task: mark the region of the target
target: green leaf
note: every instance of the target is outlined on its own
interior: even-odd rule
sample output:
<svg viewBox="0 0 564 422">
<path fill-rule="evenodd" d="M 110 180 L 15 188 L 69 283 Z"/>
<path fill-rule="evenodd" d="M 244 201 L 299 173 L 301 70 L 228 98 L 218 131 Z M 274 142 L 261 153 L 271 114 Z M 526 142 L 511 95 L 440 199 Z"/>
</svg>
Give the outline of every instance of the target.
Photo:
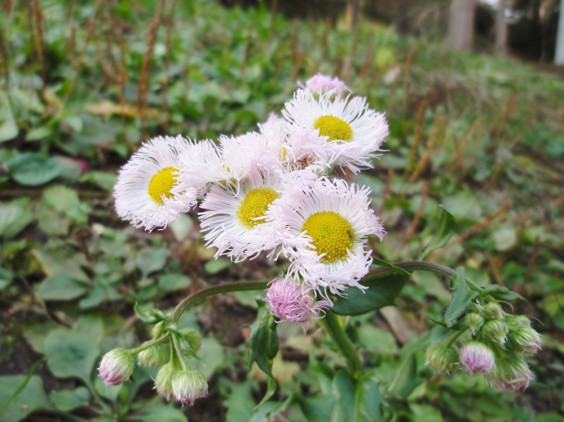
<svg viewBox="0 0 564 422">
<path fill-rule="evenodd" d="M 425 256 L 434 250 L 438 249 L 444 246 L 449 240 L 453 233 L 455 223 L 454 218 L 450 213 L 443 208 L 441 208 L 441 215 L 438 229 L 436 233 L 431 241 L 423 250 L 419 256 L 417 260 L 423 260 Z"/>
<path fill-rule="evenodd" d="M 77 224 L 81 224 L 88 221 L 88 213 L 90 209 L 86 204 L 82 204 L 76 191 L 63 185 L 55 185 L 45 190 L 43 196 L 44 200 L 54 209 L 64 214 L 72 221 Z"/>
<path fill-rule="evenodd" d="M 45 274 L 50 277 L 61 275 L 68 276 L 76 280 L 88 283 L 90 278 L 81 270 L 81 265 L 86 265 L 87 262 L 84 256 L 80 254 L 71 254 L 66 250 L 33 249 L 32 254 L 38 259 Z"/>
<path fill-rule="evenodd" d="M 273 316 L 268 309 L 265 301 L 261 299 L 257 299 L 258 307 L 257 318 L 251 326 L 251 337 L 250 341 L 251 351 L 250 363 L 256 362 L 260 369 L 272 377 L 272 362 L 278 351 L 279 343 L 277 332 L 277 325 Z"/>
<path fill-rule="evenodd" d="M 0 125 L 0 142 L 8 141 L 14 139 L 18 134 L 18 127 L 12 111 L 11 109 L 9 100 L 7 94 L 4 92 L 0 92 L 0 115 L 2 118 Z"/>
<path fill-rule="evenodd" d="M 95 315 L 83 315 L 77 319 L 72 328 L 73 331 L 81 335 L 86 336 L 91 340 L 99 344 L 104 340 L 105 330 L 103 319 L 99 316 Z"/>
<path fill-rule="evenodd" d="M 359 379 L 356 389 L 355 398 L 354 422 L 377 422 L 382 420 L 381 407 L 383 401 L 378 386 L 377 379 L 372 375 L 366 374 Z"/>
<path fill-rule="evenodd" d="M 186 415 L 179 409 L 172 407 L 172 405 L 158 404 L 143 408 L 143 412 L 139 414 L 139 419 L 144 422 L 166 421 L 167 422 L 188 422 Z"/>
<path fill-rule="evenodd" d="M 388 390 L 388 394 L 393 397 L 407 398 L 419 384 L 423 381 L 417 377 L 417 365 L 414 353 L 408 353 L 403 359 L 403 361 L 399 369 L 396 373 L 396 376 L 390 385 Z"/>
<path fill-rule="evenodd" d="M 231 266 L 231 261 L 221 258 L 217 258 L 219 259 L 214 259 L 209 261 L 205 263 L 204 268 L 205 272 L 208 274 L 213 275 L 217 274 Z"/>
<path fill-rule="evenodd" d="M 254 399 L 251 393 L 250 385 L 247 383 L 235 384 L 237 383 L 230 383 L 229 387 L 231 391 L 228 398 L 223 402 L 227 408 L 226 419 L 225 417 L 226 422 L 249 422 L 253 414 Z"/>
<path fill-rule="evenodd" d="M 68 330 L 57 329 L 50 332 L 44 344 L 44 352 L 47 359 L 47 364 L 52 373 L 57 377 L 63 378 L 74 377 L 81 379 L 87 384 L 90 384 L 92 370 L 100 353 L 98 346 L 87 337 Z"/>
<path fill-rule="evenodd" d="M 146 248 L 139 252 L 136 258 L 136 265 L 141 271 L 145 277 L 150 274 L 158 271 L 164 268 L 166 264 L 168 257 L 170 254 L 170 250 L 162 248 L 158 249 L 154 249 Z"/>
<path fill-rule="evenodd" d="M 453 281 L 453 290 L 454 288 L 452 299 L 448 307 L 445 312 L 444 320 L 447 327 L 452 327 L 460 316 L 465 312 L 469 304 L 477 297 L 479 293 L 469 289 L 465 276 L 465 272 L 464 267 L 458 267 L 456 270 L 456 274 Z"/>
<path fill-rule="evenodd" d="M 84 386 L 80 386 L 73 390 L 63 390 L 52 392 L 49 397 L 57 409 L 64 412 L 67 412 L 80 407 L 88 405 L 90 397 L 89 391 Z"/>
<path fill-rule="evenodd" d="M 412 275 L 411 273 L 401 268 L 396 266 L 389 262 L 382 259 L 377 258 L 373 258 L 373 265 L 390 269 L 401 274 L 411 277 Z"/>
<path fill-rule="evenodd" d="M 32 222 L 33 218 L 33 208 L 30 204 L 30 198 L 20 198 L 0 205 L 0 236 L 6 239 L 11 239 L 16 236 Z"/>
<path fill-rule="evenodd" d="M 117 180 L 116 174 L 107 172 L 95 171 L 90 172 L 86 173 L 79 178 L 79 182 L 84 182 L 92 184 L 108 192 L 112 192 L 115 184 Z"/>
<path fill-rule="evenodd" d="M 336 400 L 336 401 L 331 413 L 330 420 L 332 422 L 353 421 L 355 410 L 355 388 L 354 381 L 350 375 L 344 371 L 339 371 L 335 376 L 332 387 L 332 392 Z"/>
<path fill-rule="evenodd" d="M 144 323 L 149 324 L 155 324 L 165 319 L 165 315 L 161 310 L 153 308 L 143 308 L 137 301 L 134 306 L 134 310 L 137 315 Z"/>
<path fill-rule="evenodd" d="M 11 284 L 12 280 L 13 280 L 14 274 L 13 272 L 1 266 L 0 267 L 0 291 L 2 290 Z"/>
<path fill-rule="evenodd" d="M 407 275 L 400 273 L 390 273 L 386 274 L 370 275 L 359 282 L 369 288 L 363 291 L 355 287 L 351 287 L 346 290 L 344 295 L 336 298 L 331 311 L 341 315 L 357 315 L 379 309 L 385 306 L 393 305 L 396 297 L 398 296 L 405 284 L 410 278 L 412 274 Z"/>
<path fill-rule="evenodd" d="M 482 295 L 488 295 L 495 299 L 510 302 L 514 300 L 518 299 L 526 301 L 524 297 L 515 292 L 514 292 L 503 286 L 497 285 L 488 285 L 483 289 Z"/>
<path fill-rule="evenodd" d="M 83 283 L 64 275 L 57 275 L 48 278 L 41 283 L 35 286 L 37 295 L 43 300 L 58 300 L 62 301 L 75 299 L 83 295 L 87 291 L 87 287 Z"/>
<path fill-rule="evenodd" d="M 51 410 L 53 406 L 45 392 L 41 378 L 36 375 L 29 377 L 26 375 L 8 376 L 0 376 L 0 419 L 3 422 L 16 422 L 21 420 L 34 411 L 40 409 Z"/>
<path fill-rule="evenodd" d="M 302 397 L 300 400 L 300 407 L 304 414 L 310 422 L 328 421 L 331 416 L 331 412 L 335 405 L 336 400 L 334 396 L 330 394 L 321 394 L 311 397 Z"/>
<path fill-rule="evenodd" d="M 182 274 L 167 274 L 159 277 L 158 282 L 159 292 L 170 292 L 175 291 L 186 288 L 189 284 L 191 280 L 189 276 Z"/>
<path fill-rule="evenodd" d="M 36 186 L 44 184 L 54 179 L 59 175 L 60 169 L 55 160 L 45 155 L 37 153 L 24 153 L 7 162 L 7 170 L 11 177 L 21 185 L 30 186 Z"/>
</svg>

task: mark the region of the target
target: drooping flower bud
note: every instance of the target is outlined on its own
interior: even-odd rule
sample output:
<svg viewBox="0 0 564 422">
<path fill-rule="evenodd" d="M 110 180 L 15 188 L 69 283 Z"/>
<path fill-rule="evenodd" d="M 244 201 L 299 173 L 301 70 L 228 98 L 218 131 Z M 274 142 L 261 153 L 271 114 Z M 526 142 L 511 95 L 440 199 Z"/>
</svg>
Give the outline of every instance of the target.
<svg viewBox="0 0 564 422">
<path fill-rule="evenodd" d="M 495 368 L 487 377 L 488 381 L 499 389 L 503 391 L 511 387 L 515 391 L 528 388 L 530 381 L 535 377 L 522 357 L 514 353 L 502 352 L 497 356 Z"/>
<path fill-rule="evenodd" d="M 175 373 L 172 380 L 172 394 L 174 399 L 184 404 L 188 403 L 192 406 L 196 399 L 203 397 L 207 394 L 208 388 L 207 381 L 201 373 L 190 369 L 185 369 Z"/>
<path fill-rule="evenodd" d="M 276 279 L 271 282 L 266 295 L 272 314 L 279 319 L 297 323 L 304 324 L 312 318 L 316 319 L 320 318 L 319 313 L 328 307 L 332 306 L 332 302 L 328 300 L 315 301 L 309 290 L 296 284 L 292 281 L 288 279 Z"/>
<path fill-rule="evenodd" d="M 511 331 L 512 330 L 524 327 L 530 328 L 531 326 L 531 322 L 529 318 L 523 315 L 507 315 L 506 318 L 507 323 Z"/>
<path fill-rule="evenodd" d="M 190 346 L 193 351 L 196 352 L 200 349 L 202 340 L 200 335 L 196 330 L 189 328 L 185 328 L 181 330 L 180 331 Z"/>
<path fill-rule="evenodd" d="M 128 379 L 133 371 L 135 365 L 131 353 L 124 349 L 120 348 L 116 348 L 105 354 L 100 363 L 98 370 L 99 375 L 104 381 L 105 385 L 119 385 Z"/>
<path fill-rule="evenodd" d="M 155 388 L 159 394 L 167 400 L 171 400 L 173 398 L 172 389 L 172 381 L 174 375 L 177 371 L 175 367 L 172 362 L 169 362 L 160 368 L 155 379 Z"/>
<path fill-rule="evenodd" d="M 486 319 L 501 319 L 503 318 L 505 314 L 500 305 L 499 304 L 494 302 L 490 302 L 482 308 L 482 310 L 483 314 Z"/>
<path fill-rule="evenodd" d="M 450 373 L 455 369 L 459 360 L 458 350 L 452 346 L 447 346 L 443 343 L 440 342 L 431 344 L 427 349 L 426 354 L 426 363 L 430 365 L 432 368 L 441 373 Z"/>
<path fill-rule="evenodd" d="M 498 319 L 492 319 L 484 324 L 479 333 L 480 335 L 480 339 L 485 342 L 490 343 L 501 345 L 505 344 L 508 332 L 508 328 L 507 324 L 504 320 Z"/>
<path fill-rule="evenodd" d="M 350 92 L 350 90 L 346 84 L 341 80 L 337 77 L 332 78 L 329 76 L 319 73 L 309 78 L 306 82 L 305 87 L 299 82 L 299 87 L 307 89 L 317 95 L 322 95 L 330 91 L 334 91 L 335 95 L 340 95 L 346 92 Z"/>
<path fill-rule="evenodd" d="M 473 312 L 471 312 L 465 315 L 464 322 L 465 324 L 468 328 L 473 336 L 478 332 L 484 323 L 484 319 L 480 314 Z"/>
<path fill-rule="evenodd" d="M 478 372 L 489 373 L 492 371 L 495 361 L 494 354 L 491 349 L 484 344 L 476 341 L 471 341 L 463 346 L 460 352 L 460 361 L 464 366 L 466 371 L 472 375 Z"/>
<path fill-rule="evenodd" d="M 138 354 L 138 363 L 143 366 L 148 367 L 158 367 L 164 365 L 169 359 L 169 349 L 168 344 L 161 342 L 142 351 Z M 148 343 L 149 342 L 145 342 L 142 346 Z"/>
<path fill-rule="evenodd" d="M 520 327 L 516 328 L 510 328 L 507 340 L 507 347 L 512 350 L 529 354 L 536 354 L 541 348 L 541 340 L 540 335 L 537 331 L 530 327 Z"/>
</svg>

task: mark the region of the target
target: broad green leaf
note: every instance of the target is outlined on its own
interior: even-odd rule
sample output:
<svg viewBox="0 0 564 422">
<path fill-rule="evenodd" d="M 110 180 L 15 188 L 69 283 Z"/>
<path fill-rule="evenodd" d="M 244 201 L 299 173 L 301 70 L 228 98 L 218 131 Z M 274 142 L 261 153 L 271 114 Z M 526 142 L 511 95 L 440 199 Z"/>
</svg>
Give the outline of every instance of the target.
<svg viewBox="0 0 564 422">
<path fill-rule="evenodd" d="M 87 288 L 83 282 L 80 282 L 70 277 L 62 275 L 58 275 L 48 278 L 39 284 L 35 286 L 36 292 L 39 297 L 44 300 L 58 300 L 63 301 L 75 299 L 83 295 L 87 290 Z"/>
<path fill-rule="evenodd" d="M 469 289 L 465 276 L 465 272 L 464 267 L 458 267 L 456 270 L 456 274 L 453 281 L 453 294 L 452 299 L 447 309 L 446 308 L 444 319 L 445 323 L 448 327 L 452 327 L 460 316 L 465 312 L 469 304 L 477 297 L 479 293 Z"/>
<path fill-rule="evenodd" d="M 0 291 L 10 285 L 12 281 L 14 276 L 13 272 L 1 266 L 0 267 Z"/>
<path fill-rule="evenodd" d="M 4 91 L 0 93 L 0 114 L 1 118 L 0 123 L 0 142 L 8 141 L 13 139 L 17 136 L 19 131 L 17 124 L 10 106 L 10 103 L 7 95 Z"/>
<path fill-rule="evenodd" d="M 150 274 L 158 271 L 164 268 L 165 265 L 170 254 L 170 250 L 162 248 L 157 249 L 147 248 L 139 252 L 136 258 L 136 265 L 141 271 L 145 277 Z"/>
<path fill-rule="evenodd" d="M 46 234 L 52 236 L 62 236 L 67 235 L 70 229 L 70 220 L 62 215 L 58 212 L 54 210 L 47 208 L 49 209 L 40 209 L 37 216 L 38 224 L 39 228 Z"/>
<path fill-rule="evenodd" d="M 276 420 L 275 416 L 280 413 L 287 409 L 287 408 L 295 396 L 291 395 L 286 399 L 282 402 L 276 402 L 274 401 L 265 403 L 262 405 L 260 404 L 255 407 L 255 411 L 249 422 L 262 422 L 272 420 Z"/>
<path fill-rule="evenodd" d="M 84 256 L 80 254 L 71 254 L 66 250 L 34 249 L 32 252 L 34 256 L 38 259 L 45 274 L 50 277 L 61 275 L 72 277 L 74 279 L 88 283 L 89 279 L 80 267 L 88 264 Z"/>
<path fill-rule="evenodd" d="M 454 217 L 447 211 L 443 208 L 441 208 L 441 215 L 438 228 L 430 243 L 425 247 L 419 256 L 417 260 L 422 260 L 431 252 L 444 246 L 449 240 L 453 233 L 454 227 Z"/>
<path fill-rule="evenodd" d="M 83 315 L 77 319 L 72 328 L 73 331 L 81 335 L 86 336 L 91 340 L 99 344 L 104 338 L 105 333 L 105 329 L 103 320 L 100 316 L 94 315 Z"/>
<path fill-rule="evenodd" d="M 494 242 L 495 249 L 502 252 L 506 251 L 511 249 L 517 244 L 518 240 L 517 232 L 515 227 L 509 224 L 505 224 L 492 232 L 491 236 Z"/>
<path fill-rule="evenodd" d="M 224 270 L 225 270 L 231 266 L 231 262 L 229 260 L 221 258 L 217 258 L 219 259 L 213 259 L 205 263 L 204 268 L 204 269 L 207 274 L 214 275 L 219 273 Z"/>
<path fill-rule="evenodd" d="M 90 209 L 88 205 L 81 202 L 76 191 L 63 185 L 55 185 L 45 190 L 43 196 L 44 200 L 54 209 L 64 214 L 76 224 L 81 224 L 88 221 L 88 214 Z"/>
<path fill-rule="evenodd" d="M 159 292 L 170 292 L 175 291 L 186 288 L 189 284 L 191 280 L 189 276 L 182 274 L 167 274 L 159 277 L 158 284 Z"/>
<path fill-rule="evenodd" d="M 32 222 L 33 218 L 33 208 L 30 204 L 30 198 L 20 198 L 0 205 L 0 235 L 5 239 L 11 239 L 16 236 Z"/>
<path fill-rule="evenodd" d="M 33 349 L 35 351 L 38 353 L 44 354 L 44 347 L 45 341 L 50 331 L 59 327 L 54 323 L 49 321 L 45 321 L 26 327 L 24 331 L 24 337 Z"/>
<path fill-rule="evenodd" d="M 343 315 L 357 315 L 379 309 L 385 306 L 393 305 L 395 300 L 410 277 L 402 273 L 390 273 L 386 274 L 370 275 L 361 280 L 361 284 L 365 285 L 369 288 L 363 291 L 355 287 L 348 288 L 343 296 L 337 297 L 334 302 L 332 309 L 335 313 Z"/>
<path fill-rule="evenodd" d="M 336 401 L 331 413 L 330 422 L 354 421 L 355 405 L 355 387 L 353 378 L 349 374 L 344 371 L 340 371 L 334 376 L 332 392 L 336 400 Z"/>
<path fill-rule="evenodd" d="M 332 394 L 320 394 L 310 397 L 304 397 L 300 399 L 300 406 L 304 414 L 307 418 L 309 422 L 328 421 L 331 417 L 331 413 L 335 405 L 336 399 Z"/>
<path fill-rule="evenodd" d="M 37 153 L 24 153 L 7 162 L 7 169 L 12 178 L 22 185 L 29 186 L 36 186 L 44 184 L 56 178 L 59 174 L 60 170 L 55 160 L 45 155 Z"/>
<path fill-rule="evenodd" d="M 272 361 L 278 352 L 279 344 L 277 333 L 277 325 L 272 314 L 268 311 L 265 300 L 257 300 L 259 307 L 256 320 L 251 326 L 251 337 L 250 341 L 251 351 L 250 363 L 256 362 L 260 369 L 264 371 L 268 375 L 272 376 Z"/>
<path fill-rule="evenodd" d="M 117 180 L 117 175 L 113 173 L 97 171 L 92 171 L 87 173 L 86 173 L 80 177 L 79 181 L 89 183 L 94 185 L 108 192 L 112 192 L 115 184 Z"/>
<path fill-rule="evenodd" d="M 57 409 L 61 411 L 66 412 L 76 409 L 76 408 L 88 405 L 90 397 L 89 392 L 86 387 L 80 386 L 72 390 L 61 390 L 52 392 L 49 397 Z"/>
<path fill-rule="evenodd" d="M 393 397 L 407 398 L 419 384 L 423 381 L 417 377 L 417 365 L 414 353 L 406 353 L 402 360 L 403 360 L 400 367 L 397 371 L 396 375 L 388 390 L 388 394 Z"/>
<path fill-rule="evenodd" d="M 27 132 L 26 137 L 25 136 L 26 141 L 36 141 L 50 137 L 52 134 L 52 129 L 48 126 L 41 126 L 33 128 Z"/>
<path fill-rule="evenodd" d="M 106 385 L 101 377 L 96 377 L 94 381 L 94 387 L 97 392 L 103 397 L 111 401 L 115 402 L 120 394 L 120 393 L 124 388 L 124 383 L 116 386 L 112 385 Z"/>
<path fill-rule="evenodd" d="M 367 374 L 361 377 L 357 382 L 355 398 L 354 422 L 377 422 L 382 420 L 381 409 L 380 409 L 383 401 L 378 386 L 377 380 L 373 375 Z"/>
<path fill-rule="evenodd" d="M 90 383 L 92 371 L 97 360 L 100 352 L 97 344 L 93 342 L 85 335 L 81 335 L 68 330 L 58 329 L 50 332 L 45 342 L 44 348 L 44 352 L 47 359 L 47 364 L 52 373 L 57 377 L 64 378 L 75 377 L 83 380 L 86 384 Z"/>
<path fill-rule="evenodd" d="M 6 376 L 0 376 L 0 420 L 3 422 L 16 422 L 21 420 L 34 411 L 40 409 L 51 410 L 53 406 L 44 390 L 43 384 L 41 378 L 36 375 L 29 377 L 25 375 L 10 375 Z M 16 391 L 21 388 L 21 391 Z"/>
<path fill-rule="evenodd" d="M 224 348 L 219 342 L 218 340 L 212 337 L 202 338 L 200 350 L 197 352 L 202 358 L 202 363 L 199 371 L 203 374 L 205 378 L 210 379 L 219 368 L 225 365 L 226 359 Z"/>
<path fill-rule="evenodd" d="M 186 415 L 179 409 L 174 408 L 172 405 L 156 404 L 148 407 L 144 407 L 142 412 L 138 416 L 141 421 L 146 422 L 153 422 L 157 421 L 168 422 L 188 422 Z"/>
<path fill-rule="evenodd" d="M 248 422 L 251 420 L 253 413 L 253 408 L 255 404 L 251 391 L 249 383 L 241 383 L 239 384 L 230 382 L 229 387 L 231 391 L 227 399 L 224 400 L 224 404 L 227 408 L 226 418 L 226 422 Z"/>
<path fill-rule="evenodd" d="M 411 277 L 412 275 L 411 273 L 401 268 L 396 266 L 389 262 L 382 259 L 377 258 L 373 258 L 373 265 L 375 265 L 379 267 L 382 267 L 387 268 L 401 274 Z"/>
</svg>

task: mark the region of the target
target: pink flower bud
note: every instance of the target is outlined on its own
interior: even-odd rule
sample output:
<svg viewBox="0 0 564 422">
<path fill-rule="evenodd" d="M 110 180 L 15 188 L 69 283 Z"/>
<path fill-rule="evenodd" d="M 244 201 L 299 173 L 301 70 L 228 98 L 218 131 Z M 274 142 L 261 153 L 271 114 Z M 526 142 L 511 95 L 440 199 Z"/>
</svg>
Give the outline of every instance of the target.
<svg viewBox="0 0 564 422">
<path fill-rule="evenodd" d="M 336 77 L 332 78 L 329 76 L 318 73 L 306 81 L 305 88 L 301 83 L 297 84 L 302 88 L 304 88 L 314 93 L 320 95 L 324 94 L 329 91 L 334 91 L 337 96 L 345 92 L 350 92 L 350 90 L 346 84 L 343 81 Z"/>
<path fill-rule="evenodd" d="M 460 353 L 460 359 L 467 372 L 474 376 L 476 372 L 490 373 L 493 369 L 495 360 L 493 352 L 485 344 L 475 341 L 471 341 L 463 346 Z"/>
<path fill-rule="evenodd" d="M 529 385 L 530 381 L 535 377 L 525 361 L 517 354 L 505 352 L 496 359 L 496 364 L 493 371 L 487 375 L 487 378 L 491 384 L 504 391 L 510 388 L 516 391 L 521 389 L 525 390 Z"/>
<path fill-rule="evenodd" d="M 116 348 L 105 354 L 98 368 L 99 375 L 104 381 L 106 385 L 119 385 L 129 378 L 135 366 L 132 355 L 127 351 L 121 348 Z"/>
<path fill-rule="evenodd" d="M 332 306 L 332 302 L 328 300 L 315 301 L 311 294 L 311 290 L 300 286 L 287 279 L 276 279 L 271 282 L 266 295 L 272 314 L 279 319 L 297 323 L 304 324 L 312 318 L 316 319 L 323 318 L 318 314 L 326 308 Z"/>
<path fill-rule="evenodd" d="M 188 404 L 193 405 L 196 399 L 203 397 L 207 394 L 208 388 L 207 382 L 202 374 L 196 371 L 189 369 L 185 369 L 174 374 L 172 381 L 172 394 L 175 399 L 183 404 L 190 403 Z"/>
<path fill-rule="evenodd" d="M 175 365 L 171 362 L 169 362 L 160 368 L 155 379 L 155 388 L 158 394 L 165 398 L 166 400 L 170 400 L 173 398 L 172 389 L 172 380 L 176 370 Z"/>
</svg>

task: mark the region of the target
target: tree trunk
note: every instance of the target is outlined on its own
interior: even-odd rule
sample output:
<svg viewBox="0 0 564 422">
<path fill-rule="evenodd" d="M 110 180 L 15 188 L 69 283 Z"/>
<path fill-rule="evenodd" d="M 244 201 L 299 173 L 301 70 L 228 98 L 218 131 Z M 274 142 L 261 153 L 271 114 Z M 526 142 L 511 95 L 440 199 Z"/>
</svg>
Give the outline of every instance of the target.
<svg viewBox="0 0 564 422">
<path fill-rule="evenodd" d="M 559 20 L 557 38 L 556 42 L 555 57 L 555 64 L 557 65 L 564 66 L 564 0 L 561 0 L 559 16 Z"/>
<path fill-rule="evenodd" d="M 495 46 L 496 54 L 500 56 L 505 56 L 507 53 L 507 23 L 505 18 L 506 6 L 506 0 L 498 0 L 497 10 L 496 17 L 496 26 Z"/>
<path fill-rule="evenodd" d="M 471 50 L 473 41 L 475 8 L 475 0 L 452 0 L 449 11 L 449 22 L 447 44 L 453 49 L 458 51 L 463 50 Z"/>
</svg>

